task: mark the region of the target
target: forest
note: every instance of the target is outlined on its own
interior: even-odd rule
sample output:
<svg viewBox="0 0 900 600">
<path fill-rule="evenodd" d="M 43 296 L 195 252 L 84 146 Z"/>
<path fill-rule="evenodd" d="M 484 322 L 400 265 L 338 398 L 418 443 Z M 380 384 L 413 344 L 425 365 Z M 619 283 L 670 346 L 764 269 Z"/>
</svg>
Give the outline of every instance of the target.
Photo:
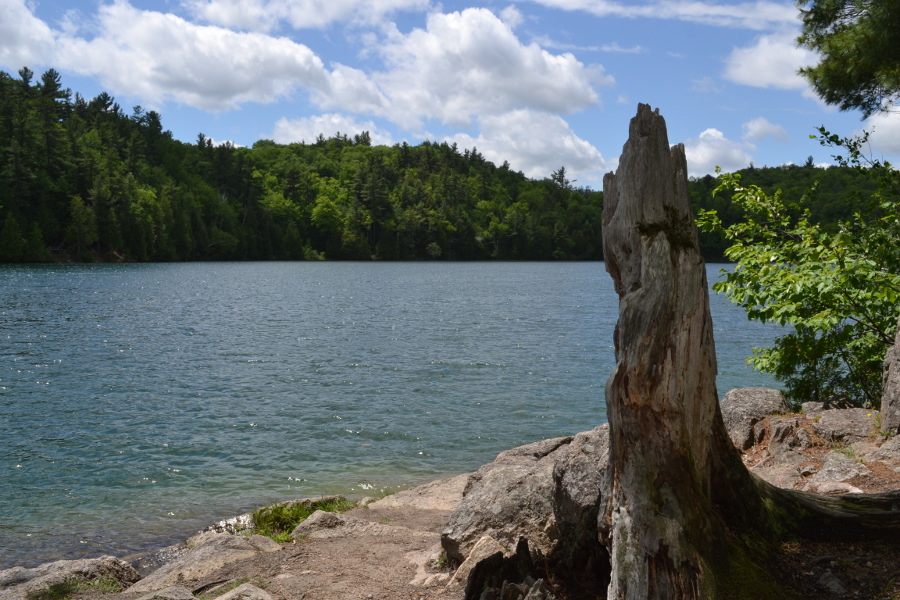
<svg viewBox="0 0 900 600">
<path fill-rule="evenodd" d="M 215 143 L 201 132 L 194 144 L 178 141 L 163 127 L 161 114 L 136 107 L 128 114 L 105 92 L 89 100 L 63 86 L 59 73 L 51 68 L 38 77 L 25 67 L 15 75 L 0 73 L 0 262 L 270 260 L 601 260 L 602 192 L 572 185 L 563 165 L 543 180 L 529 179 L 506 163 L 497 167 L 477 151 L 442 142 L 373 146 L 368 133 L 321 135 L 312 143 L 279 144 L 262 139 L 249 148 Z M 837 223 L 863 208 L 873 185 L 852 168 L 816 168 L 809 159 L 803 166 L 749 167 L 741 171 L 744 181 L 771 190 L 780 188 L 824 224 Z M 712 195 L 718 179 L 708 176 L 689 181 L 693 210 L 716 209 L 725 223 L 740 219 L 743 213 L 726 197 Z M 728 243 L 716 234 L 702 234 L 700 243 L 707 260 L 720 260 Z"/>
</svg>

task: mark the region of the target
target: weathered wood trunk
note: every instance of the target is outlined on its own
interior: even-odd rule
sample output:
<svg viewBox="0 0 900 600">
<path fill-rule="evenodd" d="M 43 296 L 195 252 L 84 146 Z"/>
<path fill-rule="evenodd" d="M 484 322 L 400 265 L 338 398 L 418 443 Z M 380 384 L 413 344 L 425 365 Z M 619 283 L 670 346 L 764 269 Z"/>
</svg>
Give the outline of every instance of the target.
<svg viewBox="0 0 900 600">
<path fill-rule="evenodd" d="M 718 598 L 715 579 L 707 577 L 723 557 L 724 529 L 716 517 L 714 479 L 717 468 L 742 467 L 727 435 L 719 412 L 715 378 L 717 371 L 704 262 L 700 254 L 687 191 L 687 169 L 683 146 L 669 147 L 664 118 L 643 104 L 631 125 L 617 173 L 605 176 L 603 222 L 604 258 L 620 298 L 619 319 L 615 333 L 617 365 L 605 388 L 611 439 L 608 505 L 601 518 L 601 534 L 606 538 L 613 564 L 609 598 Z"/>
<path fill-rule="evenodd" d="M 700 253 L 687 191 L 687 169 L 683 146 L 669 147 L 664 119 L 647 105 L 639 105 L 616 173 L 604 177 L 603 254 L 621 302 L 615 334 L 617 365 L 606 385 L 606 401 L 611 433 L 606 502 L 599 516 L 599 535 L 610 554 L 611 580 L 607 597 L 616 599 L 773 598 L 785 596 L 764 569 L 782 535 L 872 535 L 873 530 L 895 534 L 900 526 L 899 495 L 890 494 L 863 500 L 827 499 L 775 488 L 749 474 L 728 437 L 719 408 L 715 379 L 717 372 L 705 266 Z"/>
</svg>

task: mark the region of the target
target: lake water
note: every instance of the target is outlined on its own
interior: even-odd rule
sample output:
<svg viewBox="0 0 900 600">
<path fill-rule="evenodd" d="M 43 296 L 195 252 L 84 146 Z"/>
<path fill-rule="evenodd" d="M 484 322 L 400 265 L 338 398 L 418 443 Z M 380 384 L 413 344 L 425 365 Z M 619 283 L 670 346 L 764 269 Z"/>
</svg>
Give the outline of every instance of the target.
<svg viewBox="0 0 900 600">
<path fill-rule="evenodd" d="M 605 422 L 604 383 L 614 364 L 612 337 L 618 301 L 601 263 L 190 263 L 180 264 L 0 266 L 0 568 L 103 553 L 123 555 L 171 543 L 213 521 L 276 500 L 330 493 L 373 495 L 447 474 L 473 470 L 505 449 L 544 438 L 576 433 Z M 752 323 L 723 296 L 712 296 L 719 368 L 718 391 L 772 382 L 744 365 L 752 346 L 768 344 L 776 331 Z M 710 265 L 711 282 L 720 266 Z"/>
</svg>

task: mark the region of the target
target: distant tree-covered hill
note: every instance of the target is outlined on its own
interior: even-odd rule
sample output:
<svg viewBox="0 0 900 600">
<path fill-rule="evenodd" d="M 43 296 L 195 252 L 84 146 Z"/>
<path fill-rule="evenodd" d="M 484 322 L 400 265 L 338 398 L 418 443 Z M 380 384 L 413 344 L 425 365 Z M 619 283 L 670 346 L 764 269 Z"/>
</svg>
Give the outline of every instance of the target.
<svg viewBox="0 0 900 600">
<path fill-rule="evenodd" d="M 63 87 L 59 73 L 51 69 L 36 80 L 34 72 L 23 68 L 15 77 L 0 71 L 0 262 L 34 262 L 55 260 L 146 261 L 343 259 L 423 260 L 601 260 L 600 227 L 602 192 L 572 186 L 562 166 L 547 179 L 535 180 L 486 160 L 476 149 L 461 150 L 454 144 L 427 142 L 417 145 L 372 146 L 368 134 L 321 136 L 313 143 L 281 145 L 263 139 L 250 148 L 214 144 L 201 133 L 193 145 L 173 139 L 158 113 L 136 107 L 127 115 L 108 93 L 87 100 Z M 806 167 L 745 170 L 747 182 L 786 188 L 799 197 L 817 178 L 821 183 L 813 206 L 818 216 L 827 222 L 851 213 L 862 184 L 849 170 Z M 727 198 L 713 198 L 714 177 L 690 182 L 695 208 L 717 208 L 729 217 L 739 218 Z M 719 258 L 724 247 L 721 240 L 703 238 L 704 250 L 710 258 Z"/>
</svg>

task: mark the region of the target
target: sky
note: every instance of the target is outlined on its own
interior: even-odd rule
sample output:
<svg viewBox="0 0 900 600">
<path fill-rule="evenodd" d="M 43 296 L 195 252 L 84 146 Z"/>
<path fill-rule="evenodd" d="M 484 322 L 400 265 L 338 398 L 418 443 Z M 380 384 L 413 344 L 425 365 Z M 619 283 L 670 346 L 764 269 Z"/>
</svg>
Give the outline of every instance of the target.
<svg viewBox="0 0 900 600">
<path fill-rule="evenodd" d="M 602 174 L 614 170 L 638 102 L 658 108 L 667 121 L 670 144 L 684 143 L 691 176 L 747 167 L 805 163 L 830 164 L 835 151 L 810 138 L 820 125 L 845 137 L 869 128 L 871 156 L 900 163 L 900 113 L 861 120 L 859 113 L 842 112 L 821 102 L 796 70 L 817 60 L 815 55 L 795 45 L 800 23 L 794 0 L 725 1 L 701 0 L 528 0 L 516 2 L 487 0 L 193 0 L 0 0 L 0 69 L 14 76 L 25 65 L 38 75 L 52 67 L 61 73 L 63 85 L 89 99 L 104 91 L 112 95 L 127 114 L 137 105 L 161 113 L 163 125 L 180 141 L 195 142 L 201 132 L 210 139 L 248 147 L 262 138 L 287 143 L 368 131 L 374 144 L 455 142 L 461 150 L 475 148 L 488 159 L 539 179 L 563 167 L 575 185 L 602 189 Z"/>
</svg>

